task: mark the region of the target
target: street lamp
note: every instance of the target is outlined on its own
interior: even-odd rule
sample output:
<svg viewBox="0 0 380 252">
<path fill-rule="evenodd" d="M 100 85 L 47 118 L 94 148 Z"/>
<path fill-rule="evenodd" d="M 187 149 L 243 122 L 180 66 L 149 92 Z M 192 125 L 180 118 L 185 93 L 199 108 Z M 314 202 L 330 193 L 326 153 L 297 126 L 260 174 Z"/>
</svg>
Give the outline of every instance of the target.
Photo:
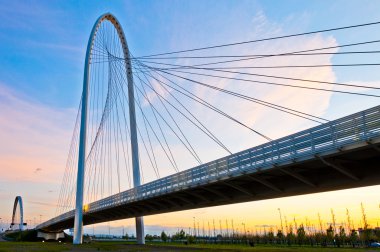
<svg viewBox="0 0 380 252">
<path fill-rule="evenodd" d="M 283 225 L 282 217 L 281 210 L 282 209 L 278 208 L 280 218 L 281 226 L 281 230 L 282 234 L 284 234 Z"/>
<path fill-rule="evenodd" d="M 244 228 L 245 238 L 247 235 L 245 223 L 242 223 L 242 224 Z"/>
<path fill-rule="evenodd" d="M 195 238 L 196 234 L 196 230 L 195 221 L 195 217 L 193 217 L 193 235 Z"/>
</svg>

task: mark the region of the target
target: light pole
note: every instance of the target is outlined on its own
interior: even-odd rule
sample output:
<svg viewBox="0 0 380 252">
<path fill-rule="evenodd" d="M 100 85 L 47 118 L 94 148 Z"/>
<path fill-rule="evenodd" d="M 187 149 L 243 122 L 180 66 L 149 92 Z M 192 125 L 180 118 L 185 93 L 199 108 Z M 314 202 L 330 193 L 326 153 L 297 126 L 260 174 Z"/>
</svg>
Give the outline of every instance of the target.
<svg viewBox="0 0 380 252">
<path fill-rule="evenodd" d="M 278 208 L 280 219 L 281 227 L 281 231 L 283 235 L 284 233 L 283 228 L 283 224 L 281 210 L 282 209 Z"/>
<path fill-rule="evenodd" d="M 193 236 L 196 237 L 196 230 L 195 221 L 195 217 L 193 217 Z"/>
<path fill-rule="evenodd" d="M 247 236 L 246 228 L 245 223 L 242 223 L 244 229 L 245 237 Z"/>
<path fill-rule="evenodd" d="M 219 220 L 220 232 L 221 236 L 223 236 L 222 233 L 222 227 L 221 220 Z"/>
<path fill-rule="evenodd" d="M 247 230 L 245 228 L 245 223 L 244 222 L 240 224 L 244 225 L 243 226 L 244 230 L 244 235 L 245 243 L 247 243 Z"/>
<path fill-rule="evenodd" d="M 208 240 L 211 236 L 210 223 L 208 220 Z"/>
<path fill-rule="evenodd" d="M 202 230 L 203 240 L 205 236 L 205 232 L 204 219 L 203 221 L 202 224 L 203 222 L 202 226 Z"/>
<path fill-rule="evenodd" d="M 216 235 L 215 222 L 213 218 L 213 227 L 214 237 L 216 237 Z"/>
<path fill-rule="evenodd" d="M 229 237 L 229 230 L 228 225 L 228 221 L 226 218 L 226 234 L 227 240 Z"/>
<path fill-rule="evenodd" d="M 233 219 L 231 219 L 232 235 L 233 239 L 235 235 L 234 224 Z"/>
<path fill-rule="evenodd" d="M 197 223 L 197 236 L 199 237 L 200 236 L 200 232 L 199 221 Z"/>
</svg>

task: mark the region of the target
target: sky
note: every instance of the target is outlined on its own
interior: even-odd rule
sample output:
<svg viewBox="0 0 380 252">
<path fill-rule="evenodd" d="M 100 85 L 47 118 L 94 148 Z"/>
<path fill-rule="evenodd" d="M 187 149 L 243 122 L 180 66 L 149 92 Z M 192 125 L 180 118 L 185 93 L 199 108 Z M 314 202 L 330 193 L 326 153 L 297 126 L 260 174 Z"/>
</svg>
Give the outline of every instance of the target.
<svg viewBox="0 0 380 252">
<path fill-rule="evenodd" d="M 95 20 L 103 13 L 110 12 L 118 18 L 124 30 L 130 51 L 137 56 L 215 45 L 351 25 L 379 21 L 380 5 L 378 1 L 269 1 L 69 1 L 0 1 L 0 61 L 0 226 L 10 220 L 14 197 L 21 195 L 24 200 L 25 219 L 31 224 L 53 217 L 58 196 L 82 88 L 84 60 L 88 38 Z M 230 205 L 145 217 L 146 233 L 158 233 L 163 229 L 172 231 L 193 226 L 193 216 L 200 224 L 214 220 L 234 219 L 235 223 L 244 223 L 253 228 L 260 225 L 279 225 L 278 207 L 289 220 L 295 218 L 301 222 L 306 217 L 315 222 L 318 212 L 326 222 L 330 219 L 330 208 L 334 209 L 339 221 L 344 221 L 346 208 L 350 210 L 355 219 L 360 220 L 360 202 L 364 204 L 371 224 L 376 225 L 380 218 L 378 193 L 380 186 Z M 275 87 L 252 86 L 220 80 L 216 85 L 249 94 L 254 94 L 261 99 L 281 104 L 329 119 L 335 119 L 379 104 L 378 98 L 351 96 L 328 92 L 313 92 Z M 273 111 L 269 117 L 267 110 L 202 89 L 194 87 L 193 91 L 224 110 L 235 115 L 246 123 L 264 131 L 274 139 L 316 125 L 299 119 L 291 118 Z M 291 39 L 212 51 L 215 55 L 227 53 L 234 54 L 271 53 L 329 46 L 334 46 L 378 39 L 378 26 L 317 34 Z M 334 67 L 319 69 L 307 69 L 277 70 L 279 75 L 309 79 L 376 86 L 380 85 L 380 66 L 374 66 L 357 69 Z M 216 133 L 231 131 L 224 139 L 234 152 L 260 144 L 264 141 L 257 137 L 247 137 L 247 132 L 237 131 L 229 122 L 215 124 L 220 118 L 201 107 L 194 105 L 194 109 Z M 342 64 L 349 62 L 377 63 L 376 56 L 336 56 L 327 55 L 316 58 L 281 59 L 259 62 L 264 65 L 275 64 L 280 65 L 295 64 Z M 227 154 L 210 146 L 206 141 L 200 140 L 199 145 L 204 160 L 209 161 Z M 111 232 L 121 233 L 122 228 L 133 234 L 133 219 L 109 223 Z M 193 166 L 192 161 L 179 152 L 182 170 Z M 109 231 L 107 224 L 99 224 L 93 229 L 98 233 L 105 233 Z M 355 47 L 355 50 L 374 50 L 378 48 L 374 45 Z M 146 171 L 146 182 L 155 179 L 151 171 Z M 162 175 L 172 174 L 173 170 L 163 169 Z M 178 60 L 177 64 L 188 64 L 187 60 Z M 205 77 L 201 81 L 210 82 L 211 78 Z M 84 230 L 92 233 L 92 226 Z M 259 70 L 265 74 L 271 71 Z M 232 213 L 240 213 L 238 218 Z"/>
</svg>

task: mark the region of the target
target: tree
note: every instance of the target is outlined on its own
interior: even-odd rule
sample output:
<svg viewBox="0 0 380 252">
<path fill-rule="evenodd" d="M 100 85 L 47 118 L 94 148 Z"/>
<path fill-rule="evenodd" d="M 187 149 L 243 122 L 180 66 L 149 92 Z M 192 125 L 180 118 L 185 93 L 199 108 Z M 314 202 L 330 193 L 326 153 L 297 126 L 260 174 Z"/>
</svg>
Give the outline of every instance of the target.
<svg viewBox="0 0 380 252">
<path fill-rule="evenodd" d="M 295 243 L 296 238 L 294 232 L 293 234 L 293 230 L 291 228 L 290 231 L 287 235 L 286 237 L 288 246 L 289 246 L 294 243 Z"/>
<path fill-rule="evenodd" d="M 185 232 L 182 228 L 180 231 L 176 233 L 172 236 L 173 240 L 184 240 L 186 237 Z"/>
<path fill-rule="evenodd" d="M 127 232 L 123 238 L 127 240 L 129 239 L 128 233 Z"/>
<path fill-rule="evenodd" d="M 149 234 L 146 234 L 145 238 L 146 240 L 151 242 L 153 240 L 153 236 Z"/>
<path fill-rule="evenodd" d="M 357 233 L 356 230 L 352 229 L 351 231 L 350 238 L 351 243 L 353 247 L 355 247 L 358 241 L 358 237 L 359 238 Z"/>
<path fill-rule="evenodd" d="M 162 230 L 161 236 L 161 240 L 164 242 L 166 242 L 168 238 L 167 234 L 163 231 Z"/>
<path fill-rule="evenodd" d="M 330 242 L 332 242 L 334 239 L 334 230 L 331 224 L 330 225 L 329 227 L 326 231 L 327 241 Z"/>
<path fill-rule="evenodd" d="M 268 238 L 269 243 L 273 243 L 274 239 L 274 233 L 272 228 L 270 228 L 270 229 L 267 236 Z"/>
<path fill-rule="evenodd" d="M 305 240 L 306 236 L 306 234 L 303 224 L 301 224 L 299 228 L 297 230 L 297 237 L 299 245 L 303 244 Z"/>
<path fill-rule="evenodd" d="M 282 243 L 284 238 L 284 233 L 283 235 L 282 230 L 278 230 L 277 235 L 278 240 Z"/>
<path fill-rule="evenodd" d="M 187 235 L 186 238 L 187 238 L 187 242 L 188 244 L 192 244 L 195 243 L 195 237 L 190 235 Z"/>
<path fill-rule="evenodd" d="M 340 226 L 339 229 L 339 243 L 343 244 L 346 242 L 346 238 L 347 239 L 345 230 L 343 226 Z"/>
</svg>

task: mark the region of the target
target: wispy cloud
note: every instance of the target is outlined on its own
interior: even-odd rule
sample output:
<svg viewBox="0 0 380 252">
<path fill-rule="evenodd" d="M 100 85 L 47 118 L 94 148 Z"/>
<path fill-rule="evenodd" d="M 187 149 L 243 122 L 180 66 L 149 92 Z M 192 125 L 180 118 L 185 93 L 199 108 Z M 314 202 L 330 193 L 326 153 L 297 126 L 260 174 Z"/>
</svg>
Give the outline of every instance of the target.
<svg viewBox="0 0 380 252">
<path fill-rule="evenodd" d="M 55 8 L 51 8 L 39 1 L 12 1 L 5 4 L 0 5 L 0 17 L 2 18 L 3 22 L 0 23 L 0 28 L 23 29 L 30 31 L 32 31 L 37 28 L 47 30 L 52 30 L 55 28 L 53 18 L 63 14 L 63 10 L 60 10 Z"/>
<path fill-rule="evenodd" d="M 205 70 L 201 72 L 226 78 L 219 78 L 179 73 L 175 74 L 213 86 L 232 91 L 303 112 L 322 117 L 325 113 L 329 106 L 332 93 L 313 91 L 302 89 L 233 80 L 227 78 L 239 78 L 255 81 L 262 81 L 311 87 L 316 85 L 299 81 L 281 80 L 265 77 L 255 77 L 233 73 L 224 73 Z M 234 97 L 176 77 L 165 75 L 183 87 L 250 127 L 274 139 L 317 124 L 301 118 Z M 190 111 L 195 115 L 233 152 L 248 148 L 266 142 L 263 138 L 243 127 L 198 103 L 178 94 L 173 91 Z M 317 34 L 312 36 L 305 36 L 293 39 L 256 43 L 233 47 L 225 47 L 212 50 L 202 51 L 202 55 L 236 55 L 273 54 L 325 47 L 338 45 L 334 37 Z M 237 67 L 250 67 L 292 65 L 301 65 L 331 64 L 331 55 L 323 55 L 318 57 L 302 56 L 280 57 L 272 57 L 206 66 L 207 67 Z M 289 33 L 283 26 L 268 19 L 263 11 L 258 11 L 252 18 L 251 26 L 242 27 L 238 34 L 234 32 L 234 41 L 243 41 L 274 36 L 278 36 Z M 243 69 L 231 70 L 249 73 L 271 75 L 304 79 L 311 79 L 330 82 L 336 81 L 336 77 L 332 67 L 319 68 L 257 69 Z M 228 154 L 201 132 L 180 115 L 178 114 L 179 122 L 194 145 L 196 150 L 204 162 L 210 161 Z M 181 169 L 187 169 L 197 164 L 185 148 L 174 144 L 173 151 Z M 181 65 L 190 65 L 220 61 L 220 59 L 202 60 L 179 59 L 173 63 Z M 160 163 L 165 163 L 160 170 L 161 174 L 166 174 L 174 172 L 165 161 L 165 155 L 158 157 Z M 155 178 L 153 174 L 147 174 L 145 182 Z M 334 87 L 324 85 L 325 89 L 330 90 Z M 181 39 L 177 44 L 177 48 L 181 48 Z M 143 161 L 145 167 L 150 167 L 149 163 Z M 184 71 L 197 72 L 201 71 L 187 69 Z M 158 145 L 154 151 L 160 152 Z M 211 44 L 206 39 L 205 44 Z M 336 52 L 335 48 L 329 52 Z M 156 98 L 152 94 L 152 99 Z"/>
<path fill-rule="evenodd" d="M 64 162 L 68 147 L 68 143 L 72 129 L 73 119 L 75 115 L 74 111 L 70 109 L 54 109 L 32 100 L 28 97 L 4 86 L 0 84 L 0 137 L 2 140 L 0 144 L 0 170 L 3 179 L 14 181 L 30 180 L 39 181 L 59 181 L 63 170 Z M 35 176 L 43 170 L 34 167 L 50 167 L 44 171 L 45 176 Z"/>
<path fill-rule="evenodd" d="M 75 53 L 84 52 L 85 48 L 86 47 L 79 47 L 72 45 L 63 44 L 55 43 L 42 42 L 34 41 L 29 41 L 27 45 L 39 47 L 46 49 L 53 50 L 63 51 L 71 53 Z"/>
</svg>

